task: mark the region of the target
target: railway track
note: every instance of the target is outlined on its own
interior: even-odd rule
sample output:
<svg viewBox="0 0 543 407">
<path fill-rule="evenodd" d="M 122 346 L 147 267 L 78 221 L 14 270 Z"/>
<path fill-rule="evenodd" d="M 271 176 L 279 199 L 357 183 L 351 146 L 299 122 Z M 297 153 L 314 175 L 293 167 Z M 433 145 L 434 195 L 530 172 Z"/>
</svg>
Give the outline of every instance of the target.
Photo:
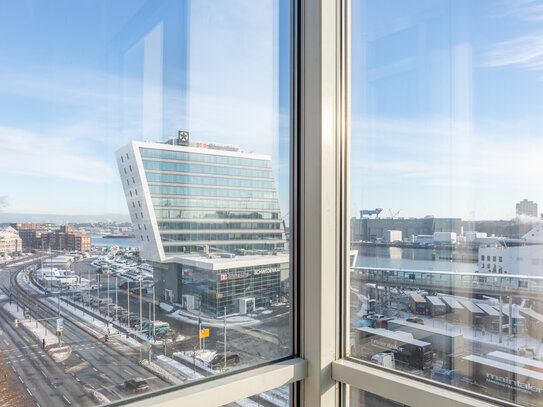
<svg viewBox="0 0 543 407">
<path fill-rule="evenodd" d="M 142 377 L 147 379 L 154 389 L 168 386 L 168 384 L 150 373 L 138 364 L 136 357 L 137 352 L 132 356 L 126 354 L 122 355 L 116 350 L 103 343 L 87 330 L 85 324 L 80 321 L 74 320 L 67 312 L 61 312 L 64 322 L 64 331 L 63 340 L 72 346 L 73 352 L 65 367 L 65 368 L 77 372 L 70 375 L 81 385 L 88 384 L 112 400 L 123 398 L 130 396 L 121 385 L 127 378 Z M 56 318 L 59 314 L 58 308 L 47 301 L 42 301 L 40 294 L 27 292 L 19 283 L 17 277 L 21 270 L 19 270 L 10 276 L 11 292 L 8 287 L 4 287 L 4 292 L 12 295 L 12 300 L 18 301 L 20 306 L 27 309 L 32 318 L 53 318 L 43 322 L 51 332 L 56 332 Z"/>
</svg>

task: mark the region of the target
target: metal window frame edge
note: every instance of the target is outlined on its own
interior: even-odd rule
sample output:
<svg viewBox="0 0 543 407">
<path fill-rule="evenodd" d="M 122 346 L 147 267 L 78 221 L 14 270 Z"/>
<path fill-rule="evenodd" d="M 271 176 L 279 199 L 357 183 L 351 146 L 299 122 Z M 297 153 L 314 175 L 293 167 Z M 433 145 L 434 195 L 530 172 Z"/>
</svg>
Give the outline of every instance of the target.
<svg viewBox="0 0 543 407">
<path fill-rule="evenodd" d="M 477 406 L 481 407 L 502 406 L 514 407 L 519 405 L 488 397 L 482 397 L 477 394 L 466 391 L 459 391 L 449 386 L 441 386 L 421 380 L 415 377 L 411 378 L 391 370 L 372 366 L 366 363 L 345 359 L 334 361 L 332 367 L 332 375 L 335 380 L 358 389 L 404 404 L 414 406 L 421 406 L 432 405 L 448 407 L 460 407 Z"/>
<path fill-rule="evenodd" d="M 349 305 L 350 291 L 350 179 L 351 104 L 351 0 L 337 0 L 339 8 L 338 46 L 337 70 L 338 96 L 337 116 L 340 121 L 338 129 L 338 183 L 342 186 L 338 191 L 339 203 L 338 208 L 341 212 L 339 240 L 341 273 L 339 284 L 341 302 L 336 323 L 340 323 L 337 333 L 341 346 L 338 352 L 338 360 L 332 362 L 332 378 L 341 384 L 341 397 L 337 405 L 349 406 L 350 387 L 369 392 L 394 401 L 411 405 L 476 406 L 517 406 L 516 404 L 460 389 L 434 383 L 377 367 L 350 359 L 349 329 L 350 325 Z"/>
<path fill-rule="evenodd" d="M 295 124 L 299 139 L 299 221 L 295 223 L 299 225 L 300 317 L 299 355 L 308 361 L 308 377 L 300 385 L 300 406 L 329 407 L 338 406 L 340 401 L 340 384 L 332 379 L 331 369 L 333 361 L 340 357 L 341 347 L 340 331 L 341 307 L 340 301 L 342 256 L 341 241 L 342 196 L 341 159 L 342 139 L 345 125 L 342 80 L 341 0 L 299 0 L 299 58 L 297 65 L 299 80 L 294 90 L 298 95 L 295 105 Z"/>
<path fill-rule="evenodd" d="M 281 362 L 268 364 L 257 368 L 249 368 L 241 372 L 222 375 L 212 378 L 208 377 L 174 387 L 139 396 L 133 399 L 126 399 L 106 404 L 107 407 L 127 406 L 134 407 L 146 407 L 150 405 L 157 407 L 176 407 L 181 405 L 205 407 L 213 407 L 220 406 L 259 394 L 304 379 L 307 375 L 307 362 L 299 358 L 293 358 Z"/>
</svg>

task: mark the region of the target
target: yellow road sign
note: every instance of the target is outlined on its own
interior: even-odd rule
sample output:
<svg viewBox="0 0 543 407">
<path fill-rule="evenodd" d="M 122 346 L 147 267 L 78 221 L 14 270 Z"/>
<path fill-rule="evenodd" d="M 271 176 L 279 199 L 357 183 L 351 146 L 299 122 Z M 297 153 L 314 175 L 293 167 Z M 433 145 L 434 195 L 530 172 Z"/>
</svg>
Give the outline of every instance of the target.
<svg viewBox="0 0 543 407">
<path fill-rule="evenodd" d="M 209 336 L 209 328 L 205 328 L 207 329 L 201 329 L 200 332 L 200 338 L 210 337 Z"/>
</svg>

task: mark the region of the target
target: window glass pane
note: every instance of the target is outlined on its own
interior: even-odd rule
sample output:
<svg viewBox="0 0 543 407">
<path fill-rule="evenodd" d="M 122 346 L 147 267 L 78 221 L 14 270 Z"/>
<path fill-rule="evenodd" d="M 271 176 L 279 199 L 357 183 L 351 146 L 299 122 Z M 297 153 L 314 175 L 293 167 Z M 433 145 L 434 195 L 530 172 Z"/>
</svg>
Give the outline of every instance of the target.
<svg viewBox="0 0 543 407">
<path fill-rule="evenodd" d="M 245 1 L 123 0 L 112 2 L 31 1 L 4 3 L 0 19 L 2 73 L 0 77 L 0 272 L 0 353 L 8 405 L 95 405 L 221 373 L 272 361 L 292 354 L 289 230 L 290 192 L 290 1 L 282 0 Z M 253 397 L 251 402 L 269 406 L 288 401 L 288 388 Z"/>
<path fill-rule="evenodd" d="M 243 399 L 233 403 L 223 406 L 224 407 L 286 407 L 290 406 L 290 387 L 287 385 L 262 393 L 258 394 L 249 398 Z"/>
<path fill-rule="evenodd" d="M 354 407 L 408 407 L 408 405 L 400 403 L 384 398 L 372 393 L 359 390 L 355 388 L 351 387 L 349 391 L 349 406 Z"/>
<path fill-rule="evenodd" d="M 538 205 L 543 197 L 536 174 L 540 172 L 542 90 L 543 91 L 540 36 L 542 11 L 536 1 L 504 2 L 459 0 L 427 1 L 353 1 L 352 8 L 352 123 L 350 228 L 352 253 L 349 350 L 354 357 L 439 382 L 525 405 L 541 405 L 542 372 L 543 306 L 542 296 L 543 232 Z"/>
</svg>

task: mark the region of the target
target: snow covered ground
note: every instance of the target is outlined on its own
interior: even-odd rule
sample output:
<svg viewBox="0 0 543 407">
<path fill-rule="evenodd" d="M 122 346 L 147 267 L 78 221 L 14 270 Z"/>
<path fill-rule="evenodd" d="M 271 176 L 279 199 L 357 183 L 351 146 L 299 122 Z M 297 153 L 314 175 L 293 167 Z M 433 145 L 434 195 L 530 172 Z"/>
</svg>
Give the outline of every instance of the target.
<svg viewBox="0 0 543 407">
<path fill-rule="evenodd" d="M 255 314 L 249 314 L 247 315 L 233 315 L 227 316 L 227 326 L 247 326 L 259 324 L 262 321 L 257 320 Z M 181 309 L 169 314 L 169 317 L 179 320 L 192 325 L 197 325 L 199 316 Z M 224 327 L 224 319 L 214 319 L 203 317 L 201 317 L 203 325 L 206 327 L 213 327 L 220 328 Z"/>
<path fill-rule="evenodd" d="M 159 306 L 161 306 L 159 307 L 167 312 L 171 312 L 174 308 L 173 306 L 165 303 L 161 302 Z"/>
<path fill-rule="evenodd" d="M 35 321 L 25 318 L 23 308 L 19 306 L 19 310 L 17 312 L 17 306 L 15 302 L 11 303 L 13 304 L 6 303 L 3 308 L 8 313 L 13 317 L 13 320 L 17 319 L 19 322 L 19 327 L 14 329 L 22 329 L 26 328 L 32 335 L 39 346 L 42 346 L 42 340 L 45 339 L 46 346 L 57 344 L 58 340 L 55 332 L 53 332 L 40 322 L 38 322 L 37 328 Z"/>
</svg>

